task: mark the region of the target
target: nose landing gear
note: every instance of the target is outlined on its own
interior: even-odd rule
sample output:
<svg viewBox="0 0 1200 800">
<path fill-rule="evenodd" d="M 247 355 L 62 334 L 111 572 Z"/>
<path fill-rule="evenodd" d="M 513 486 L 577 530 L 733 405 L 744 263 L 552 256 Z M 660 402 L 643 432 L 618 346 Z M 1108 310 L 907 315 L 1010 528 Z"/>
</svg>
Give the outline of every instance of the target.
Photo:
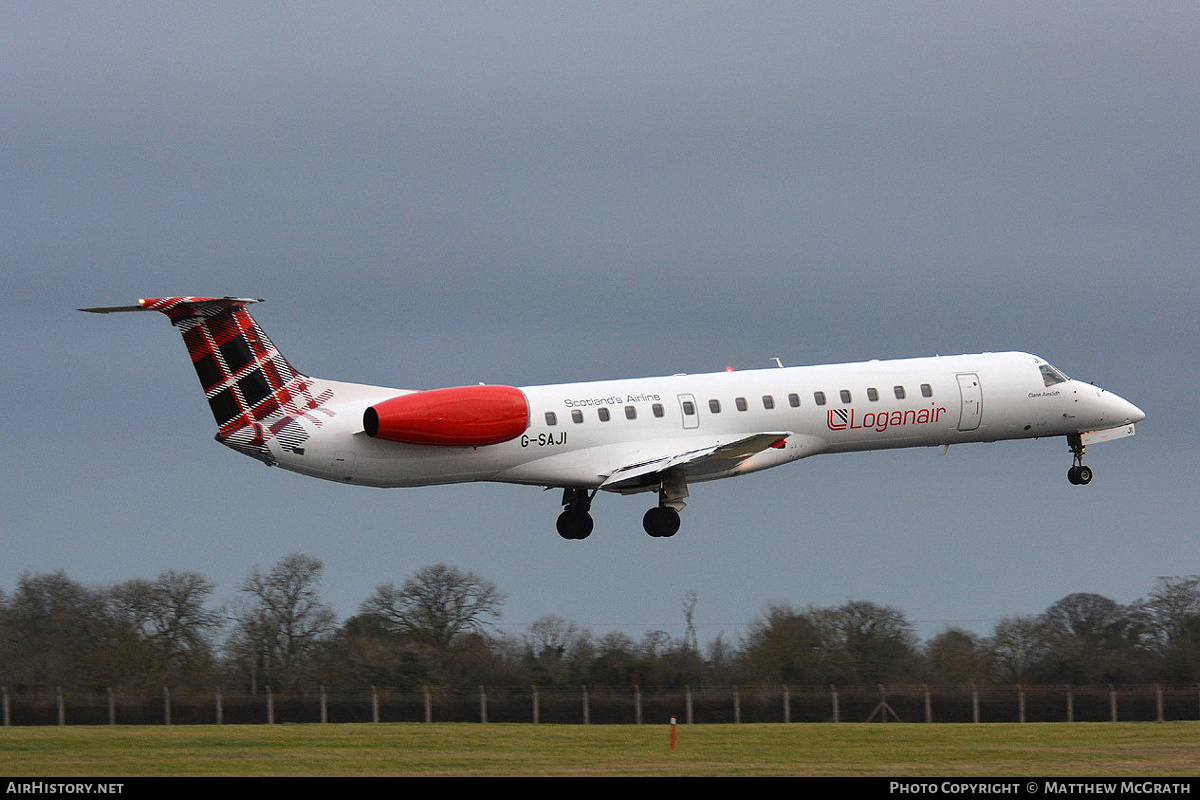
<svg viewBox="0 0 1200 800">
<path fill-rule="evenodd" d="M 1073 455 L 1073 465 L 1068 471 L 1067 476 L 1070 483 L 1074 485 L 1085 485 L 1091 482 L 1093 475 L 1091 468 L 1083 465 L 1082 461 L 1085 450 L 1081 434 L 1069 434 L 1067 438 L 1070 449 Z"/>
</svg>

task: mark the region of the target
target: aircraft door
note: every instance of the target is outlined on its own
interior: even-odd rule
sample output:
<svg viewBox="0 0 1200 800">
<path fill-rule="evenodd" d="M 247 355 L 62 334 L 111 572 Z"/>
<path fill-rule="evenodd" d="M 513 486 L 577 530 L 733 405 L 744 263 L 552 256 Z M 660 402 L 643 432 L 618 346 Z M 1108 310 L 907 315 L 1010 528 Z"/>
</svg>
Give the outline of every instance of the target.
<svg viewBox="0 0 1200 800">
<path fill-rule="evenodd" d="M 961 397 L 961 409 L 958 430 L 964 432 L 977 430 L 981 422 L 982 410 L 982 391 L 978 375 L 974 373 L 965 373 L 956 375 L 958 381 Z"/>
<path fill-rule="evenodd" d="M 694 396 L 690 394 L 678 394 L 682 417 L 683 428 L 688 429 L 694 429 L 699 427 L 699 416 Z"/>
</svg>

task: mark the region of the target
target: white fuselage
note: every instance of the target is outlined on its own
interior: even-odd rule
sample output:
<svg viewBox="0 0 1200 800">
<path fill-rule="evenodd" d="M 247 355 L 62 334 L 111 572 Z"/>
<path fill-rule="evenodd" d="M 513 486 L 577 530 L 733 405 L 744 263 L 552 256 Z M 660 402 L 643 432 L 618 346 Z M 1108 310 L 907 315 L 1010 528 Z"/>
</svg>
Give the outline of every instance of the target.
<svg viewBox="0 0 1200 800">
<path fill-rule="evenodd" d="M 483 481 L 584 489 L 649 490 L 654 485 L 605 485 L 618 471 L 763 434 L 778 434 L 778 442 L 734 463 L 702 459 L 685 467 L 687 481 L 709 480 L 773 467 L 816 454 L 1079 434 L 1134 424 L 1144 416 L 1134 405 L 1096 386 L 1063 377 L 1041 359 L 1027 353 L 990 353 L 522 387 L 530 408 L 528 426 L 521 436 L 497 444 L 475 447 L 425 446 L 373 439 L 364 432 L 362 416 L 365 407 L 405 393 L 401 390 L 312 379 L 317 390 L 332 393 L 319 412 L 301 422 L 311 435 L 302 448 L 289 450 L 272 441 L 270 449 L 280 467 L 315 477 L 361 485 L 392 487 Z"/>
</svg>

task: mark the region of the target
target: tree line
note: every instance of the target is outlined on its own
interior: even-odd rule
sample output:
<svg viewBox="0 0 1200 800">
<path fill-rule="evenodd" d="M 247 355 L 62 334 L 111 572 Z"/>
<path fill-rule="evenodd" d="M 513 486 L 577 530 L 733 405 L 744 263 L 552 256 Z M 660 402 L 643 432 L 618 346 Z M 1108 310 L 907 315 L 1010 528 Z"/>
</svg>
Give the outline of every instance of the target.
<svg viewBox="0 0 1200 800">
<path fill-rule="evenodd" d="M 730 685 L 859 686 L 910 684 L 1138 685 L 1200 683 L 1200 576 L 1161 577 L 1145 597 L 1125 606 L 1098 594 L 1076 593 L 1063 597 L 1041 613 L 1000 618 L 987 636 L 951 627 L 921 642 L 914 624 L 901 609 L 859 600 L 829 607 L 768 604 L 733 642 L 722 634 L 701 646 L 692 623 L 698 598 L 694 591 L 681 598 L 684 637 L 653 630 L 636 639 L 622 632 L 595 633 L 559 616 L 547 615 L 513 633 L 498 628 L 504 599 L 501 589 L 478 574 L 441 563 L 419 569 L 401 583 L 380 584 L 350 618 L 340 621 L 319 593 L 323 563 L 312 555 L 292 554 L 267 569 L 253 568 L 226 603 L 217 604 L 215 584 L 196 572 L 166 571 L 152 579 L 133 579 L 102 587 L 85 586 L 61 572 L 23 574 L 12 591 L 0 591 L 0 683 L 7 691 L 76 690 L 160 691 L 162 687 L 203 692 L 217 686 L 236 691 L 309 691 L 317 687 L 414 689 L 431 686 L 472 691 L 479 686 L 568 686 L 681 688 Z"/>
</svg>

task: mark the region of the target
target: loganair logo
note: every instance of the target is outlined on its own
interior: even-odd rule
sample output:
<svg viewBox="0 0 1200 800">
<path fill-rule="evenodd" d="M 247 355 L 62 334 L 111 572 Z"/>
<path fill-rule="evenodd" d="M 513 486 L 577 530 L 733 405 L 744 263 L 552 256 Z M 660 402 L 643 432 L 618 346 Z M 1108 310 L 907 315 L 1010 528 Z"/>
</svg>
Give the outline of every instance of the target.
<svg viewBox="0 0 1200 800">
<path fill-rule="evenodd" d="M 884 433 L 890 428 L 911 425 L 919 425 L 938 422 L 947 409 L 932 404 L 929 408 L 861 413 L 857 410 L 852 408 L 832 409 L 827 411 L 827 425 L 830 430 L 839 431 L 866 429 Z"/>
</svg>

